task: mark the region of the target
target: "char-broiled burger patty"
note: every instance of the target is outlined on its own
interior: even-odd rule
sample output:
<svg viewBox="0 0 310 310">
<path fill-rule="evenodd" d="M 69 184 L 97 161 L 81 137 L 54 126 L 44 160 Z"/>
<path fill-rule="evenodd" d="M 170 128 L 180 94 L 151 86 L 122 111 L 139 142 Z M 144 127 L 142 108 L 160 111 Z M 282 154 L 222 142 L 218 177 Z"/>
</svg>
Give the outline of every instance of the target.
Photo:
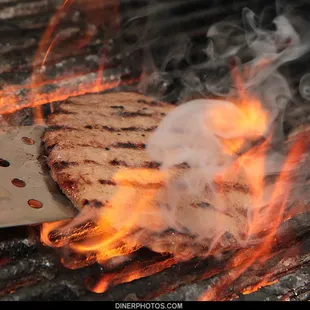
<svg viewBox="0 0 310 310">
<path fill-rule="evenodd" d="M 156 102 L 145 96 L 135 93 L 117 93 L 95 94 L 72 98 L 59 106 L 56 112 L 50 115 L 48 122 L 49 129 L 45 132 L 43 139 L 48 157 L 47 161 L 53 178 L 63 192 L 79 210 L 86 206 L 101 207 L 114 200 L 121 208 L 106 208 L 114 214 L 111 218 L 115 227 L 120 227 L 133 212 L 138 212 L 139 216 L 135 218 L 136 226 L 144 230 L 138 241 L 156 251 L 176 252 L 175 245 L 189 242 L 183 238 L 176 240 L 180 235 L 173 235 L 170 239 L 165 236 L 160 244 L 151 241 L 154 234 L 169 229 L 187 234 L 191 237 L 202 237 L 196 242 L 207 246 L 226 231 L 237 238 L 247 230 L 247 209 L 251 202 L 251 191 L 245 179 L 236 179 L 234 175 L 218 183 L 223 204 L 217 205 L 218 201 L 207 186 L 201 191 L 190 191 L 196 183 L 195 175 L 199 176 L 201 172 L 189 167 L 185 164 L 176 166 L 168 172 L 172 182 L 163 187 L 163 174 L 157 170 L 158 164 L 150 160 L 145 148 L 150 136 L 167 113 L 174 107 L 166 103 Z M 183 176 L 188 182 L 192 180 L 194 185 L 182 182 Z M 141 211 L 143 204 L 147 204 L 147 210 Z M 190 249 L 190 253 L 197 250 L 201 254 L 204 250 Z M 118 185 L 123 186 L 120 191 Z"/>
</svg>

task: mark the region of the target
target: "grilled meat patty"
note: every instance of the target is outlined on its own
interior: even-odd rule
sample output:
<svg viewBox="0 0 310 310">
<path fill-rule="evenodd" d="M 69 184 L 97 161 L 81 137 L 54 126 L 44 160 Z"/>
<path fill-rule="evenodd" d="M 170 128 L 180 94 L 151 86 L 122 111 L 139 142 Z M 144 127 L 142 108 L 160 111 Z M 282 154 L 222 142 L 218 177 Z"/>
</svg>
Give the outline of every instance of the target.
<svg viewBox="0 0 310 310">
<path fill-rule="evenodd" d="M 248 229 L 248 213 L 253 201 L 251 187 L 242 174 L 225 174 L 225 179 L 216 181 L 212 192 L 206 187 L 203 191 L 193 192 L 190 186 L 184 186 L 192 179 L 194 186 L 201 173 L 185 164 L 174 168 L 169 186 L 163 186 L 162 174 L 157 170 L 158 164 L 151 161 L 144 149 L 149 137 L 163 118 L 173 107 L 165 103 L 156 102 L 142 95 L 134 93 L 108 93 L 100 95 L 96 94 L 73 98 L 60 105 L 55 113 L 50 116 L 48 122 L 49 127 L 43 138 L 48 156 L 48 163 L 53 178 L 62 190 L 78 209 L 88 206 L 100 207 L 117 200 L 117 208 L 106 208 L 110 223 L 117 232 L 135 213 L 135 230 L 129 234 L 130 245 L 133 239 L 138 244 L 148 247 L 155 251 L 173 253 L 180 259 L 206 255 L 219 243 L 221 248 L 231 248 L 239 240 L 245 240 Z M 118 185 L 127 189 L 118 194 Z M 214 190 L 219 187 L 218 195 L 214 195 Z M 147 174 L 145 168 L 153 169 Z M 265 228 L 265 224 L 255 229 Z M 183 176 L 187 183 L 182 182 Z"/>
<path fill-rule="evenodd" d="M 43 137 L 48 157 L 48 165 L 51 170 L 52 177 L 57 183 L 63 192 L 79 210 L 85 205 L 102 206 L 110 199 L 114 192 L 116 184 L 114 178 L 116 172 L 121 168 L 127 169 L 134 168 L 148 168 L 153 169 L 158 167 L 157 163 L 151 162 L 145 151 L 145 146 L 149 136 L 163 118 L 173 107 L 168 104 L 155 101 L 138 93 L 118 92 L 117 93 L 95 94 L 72 98 L 59 105 L 55 113 L 51 114 L 48 120 L 48 128 Z M 141 169 L 141 175 L 138 169 L 134 177 L 134 182 L 140 185 L 149 184 Z"/>
<path fill-rule="evenodd" d="M 181 182 L 170 182 L 170 187 L 163 186 L 162 174 L 157 171 L 158 164 L 150 161 L 145 148 L 149 137 L 167 113 L 173 109 L 171 105 L 153 100 L 145 96 L 135 93 L 118 92 L 118 93 L 95 94 L 72 98 L 61 104 L 48 120 L 49 127 L 45 133 L 43 139 L 48 156 L 48 163 L 52 177 L 64 193 L 79 210 L 86 206 L 102 207 L 117 197 L 120 208 L 110 208 L 112 226 L 118 229 L 128 218 L 133 211 L 140 214 L 135 218 L 139 243 L 159 252 L 184 253 L 178 249 L 188 243 L 190 249 L 188 253 L 200 256 L 205 251 L 226 232 L 238 239 L 247 231 L 247 211 L 252 199 L 251 190 L 246 181 L 233 175 L 218 183 L 223 204 L 218 205 L 216 198 L 207 188 L 202 192 L 193 192 Z M 183 164 L 172 169 L 172 181 L 185 176 L 185 180 L 196 180 L 191 177 L 201 173 Z M 168 230 L 182 232 L 182 236 L 173 233 L 168 239 L 168 234 L 161 234 Z M 221 244 L 231 244 L 231 238 L 222 237 Z M 126 187 L 121 196 L 117 194 L 119 185 Z M 141 212 L 142 204 L 147 204 L 147 212 Z M 177 208 L 170 208 L 170 201 L 177 204 Z M 152 169 L 151 173 L 146 173 L 145 168 Z M 199 247 L 193 247 L 194 240 Z M 171 186 L 177 186 L 171 192 Z M 144 234 L 138 234 L 142 230 Z M 159 206 L 158 201 L 162 202 Z"/>
</svg>

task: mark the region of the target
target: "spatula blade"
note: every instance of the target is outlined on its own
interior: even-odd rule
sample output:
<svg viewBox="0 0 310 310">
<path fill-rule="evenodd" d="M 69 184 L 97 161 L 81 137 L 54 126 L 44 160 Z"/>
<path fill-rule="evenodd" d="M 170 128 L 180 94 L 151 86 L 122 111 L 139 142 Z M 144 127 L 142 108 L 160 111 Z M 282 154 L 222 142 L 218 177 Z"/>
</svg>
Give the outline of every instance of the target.
<svg viewBox="0 0 310 310">
<path fill-rule="evenodd" d="M 77 211 L 71 203 L 60 191 L 58 187 L 49 174 L 47 167 L 44 162 L 44 154 L 42 150 L 41 137 L 45 128 L 42 126 L 27 126 L 27 127 L 8 128 L 4 133 L 0 133 L 0 227 L 4 227 L 25 225 L 69 219 L 73 217 Z"/>
</svg>

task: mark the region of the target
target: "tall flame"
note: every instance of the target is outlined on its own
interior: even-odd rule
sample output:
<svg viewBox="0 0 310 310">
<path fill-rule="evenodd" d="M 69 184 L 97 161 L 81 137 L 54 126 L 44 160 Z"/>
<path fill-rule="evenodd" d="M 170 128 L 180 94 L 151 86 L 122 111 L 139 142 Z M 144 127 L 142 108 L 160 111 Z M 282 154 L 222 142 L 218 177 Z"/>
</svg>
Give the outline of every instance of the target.
<svg viewBox="0 0 310 310">
<path fill-rule="evenodd" d="M 117 256 L 127 255 L 139 249 L 142 245 L 137 243 L 133 236 L 139 228 L 138 224 L 144 216 L 146 216 L 154 204 L 155 198 L 160 188 L 165 181 L 164 175 L 161 171 L 157 171 L 146 169 L 120 169 L 113 178 L 119 186 L 114 196 L 108 204 L 103 209 L 95 220 L 100 229 L 100 236 L 90 237 L 81 242 L 70 244 L 70 248 L 75 251 L 81 253 L 96 253 L 98 261 L 104 261 Z M 41 239 L 45 244 L 50 245 L 49 234 L 52 231 L 61 227 L 66 222 L 60 222 L 43 224 L 41 235 Z M 148 180 L 149 187 L 140 187 L 139 182 L 140 179 Z M 155 221 L 152 222 L 154 227 L 162 224 Z M 123 212 L 127 209 L 129 212 Z"/>
<path fill-rule="evenodd" d="M 268 204 L 268 209 L 262 214 L 255 211 L 250 223 L 251 232 L 256 231 L 269 230 L 268 234 L 262 239 L 260 244 L 253 253 L 251 252 L 250 258 L 244 261 L 244 252 L 241 252 L 236 256 L 228 267 L 228 271 L 232 266 L 234 261 L 242 260 L 244 262 L 237 268 L 230 272 L 230 278 L 225 278 L 223 282 L 221 280 L 201 297 L 201 300 L 214 300 L 218 298 L 223 290 L 249 268 L 254 262 L 259 260 L 262 264 L 270 253 L 273 245 L 274 239 L 279 227 L 283 221 L 283 217 L 287 200 L 291 190 L 286 187 L 283 187 L 283 181 L 287 180 L 291 166 L 293 165 L 297 165 L 305 151 L 306 143 L 304 139 L 301 138 L 296 141 L 292 147 L 284 165 L 281 173 L 279 176 L 270 200 Z M 252 182 L 257 191 L 263 191 L 263 188 L 259 188 L 256 182 Z M 280 204 L 278 202 L 278 197 L 282 196 L 282 200 Z M 262 279 L 262 283 L 266 280 Z M 263 184 L 262 180 L 260 183 Z"/>
</svg>

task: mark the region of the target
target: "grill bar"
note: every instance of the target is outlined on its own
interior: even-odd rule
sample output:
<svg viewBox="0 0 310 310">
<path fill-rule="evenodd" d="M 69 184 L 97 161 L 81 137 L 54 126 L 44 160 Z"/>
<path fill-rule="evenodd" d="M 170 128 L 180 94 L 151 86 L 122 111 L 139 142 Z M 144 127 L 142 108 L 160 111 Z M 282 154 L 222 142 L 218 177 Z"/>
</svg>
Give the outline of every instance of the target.
<svg viewBox="0 0 310 310">
<path fill-rule="evenodd" d="M 54 268 L 57 262 L 57 257 L 52 254 L 46 254 L 38 253 L 33 255 L 27 256 L 2 267 L 0 271 L 0 282 L 4 283 L 11 280 L 15 280 L 21 277 L 26 277 L 24 276 L 32 275 L 42 268 L 49 270 Z"/>
</svg>

